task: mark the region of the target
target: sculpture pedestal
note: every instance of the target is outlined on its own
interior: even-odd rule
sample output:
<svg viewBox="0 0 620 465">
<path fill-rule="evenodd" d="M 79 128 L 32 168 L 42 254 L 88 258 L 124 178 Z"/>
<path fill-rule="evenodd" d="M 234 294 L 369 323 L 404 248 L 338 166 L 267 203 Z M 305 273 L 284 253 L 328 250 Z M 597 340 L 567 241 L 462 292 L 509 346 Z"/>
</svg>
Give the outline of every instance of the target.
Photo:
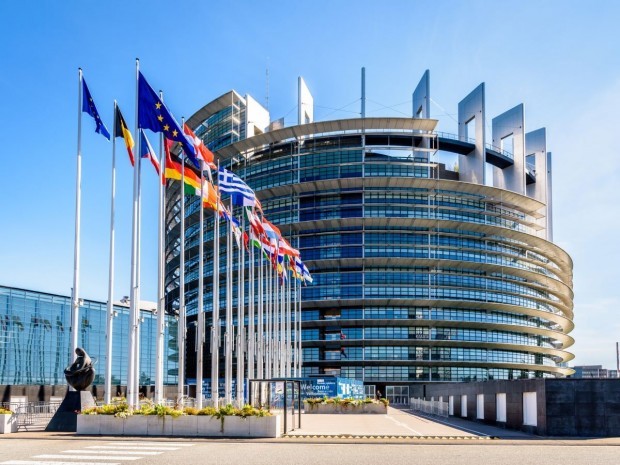
<svg viewBox="0 0 620 465">
<path fill-rule="evenodd" d="M 79 412 L 86 408 L 96 406 L 95 401 L 90 391 L 74 391 L 68 390 L 61 404 L 44 431 L 52 431 L 73 432 L 77 432 L 77 416 Z"/>
</svg>

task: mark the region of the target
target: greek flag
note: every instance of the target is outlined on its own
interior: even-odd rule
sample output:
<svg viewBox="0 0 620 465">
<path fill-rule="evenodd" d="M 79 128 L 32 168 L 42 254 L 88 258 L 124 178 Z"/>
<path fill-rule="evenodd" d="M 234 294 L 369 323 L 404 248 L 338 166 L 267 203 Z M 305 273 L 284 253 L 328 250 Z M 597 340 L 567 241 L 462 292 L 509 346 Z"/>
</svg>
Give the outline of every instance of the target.
<svg viewBox="0 0 620 465">
<path fill-rule="evenodd" d="M 256 206 L 257 200 L 254 191 L 240 178 L 233 173 L 225 169 L 220 169 L 218 176 L 218 188 L 220 192 L 231 194 L 233 203 L 236 206 Z"/>
</svg>

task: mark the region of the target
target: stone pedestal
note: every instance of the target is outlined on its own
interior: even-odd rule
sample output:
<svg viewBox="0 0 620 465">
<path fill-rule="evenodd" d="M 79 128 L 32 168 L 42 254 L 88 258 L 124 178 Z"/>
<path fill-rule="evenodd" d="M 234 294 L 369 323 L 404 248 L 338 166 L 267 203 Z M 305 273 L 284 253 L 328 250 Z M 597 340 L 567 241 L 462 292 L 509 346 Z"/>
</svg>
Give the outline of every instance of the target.
<svg viewBox="0 0 620 465">
<path fill-rule="evenodd" d="M 61 404 L 46 428 L 47 431 L 77 432 L 77 412 L 96 405 L 93 397 L 90 391 L 74 391 L 68 390 Z"/>
</svg>

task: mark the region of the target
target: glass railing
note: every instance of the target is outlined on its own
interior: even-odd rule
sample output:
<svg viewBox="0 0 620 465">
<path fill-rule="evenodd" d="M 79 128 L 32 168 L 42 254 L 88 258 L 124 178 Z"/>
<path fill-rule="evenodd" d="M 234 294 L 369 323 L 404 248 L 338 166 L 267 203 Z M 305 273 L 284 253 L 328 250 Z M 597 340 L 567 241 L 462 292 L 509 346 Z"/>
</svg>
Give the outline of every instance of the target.
<svg viewBox="0 0 620 465">
<path fill-rule="evenodd" d="M 535 163 L 526 163 L 526 169 L 531 175 L 535 175 L 536 173 L 535 167 Z"/>
</svg>

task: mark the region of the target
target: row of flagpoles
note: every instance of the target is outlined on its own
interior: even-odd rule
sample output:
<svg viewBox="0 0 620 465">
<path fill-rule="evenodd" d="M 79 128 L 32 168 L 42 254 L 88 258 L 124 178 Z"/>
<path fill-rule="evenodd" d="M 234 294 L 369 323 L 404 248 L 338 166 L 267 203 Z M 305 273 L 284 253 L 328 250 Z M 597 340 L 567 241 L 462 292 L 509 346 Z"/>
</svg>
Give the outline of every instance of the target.
<svg viewBox="0 0 620 465">
<path fill-rule="evenodd" d="M 210 338 L 211 356 L 211 400 L 215 407 L 220 402 L 219 384 L 220 348 L 224 356 L 224 403 L 243 403 L 246 379 L 270 379 L 301 375 L 301 284 L 313 281 L 297 250 L 283 237 L 279 229 L 264 217 L 261 205 L 253 190 L 237 175 L 216 165 L 213 154 L 185 123 L 180 126 L 163 102 L 163 96 L 155 93 L 140 71 L 136 59 L 136 111 L 135 134 L 139 134 L 140 154 L 134 158 L 134 140 L 116 101 L 114 105 L 114 125 L 112 139 L 112 169 L 108 296 L 106 336 L 105 401 L 110 402 L 111 390 L 113 318 L 115 186 L 116 180 L 116 138 L 123 138 L 131 163 L 134 167 L 133 192 L 130 302 L 127 379 L 127 401 L 132 408 L 138 406 L 140 335 L 140 317 L 141 159 L 148 158 L 161 178 L 158 203 L 159 220 L 158 237 L 158 282 L 155 381 L 155 403 L 161 403 L 164 397 L 163 386 L 165 311 L 164 275 L 165 271 L 166 189 L 179 180 L 180 222 L 179 314 L 177 335 L 179 358 L 177 398 L 181 401 L 184 395 L 186 330 L 185 276 L 185 195 L 199 195 L 199 246 L 196 357 L 197 406 L 202 408 L 203 346 L 205 339 L 204 294 L 204 246 L 205 208 L 213 211 L 213 306 Z M 74 266 L 72 298 L 72 349 L 75 354 L 78 341 L 81 180 L 81 117 L 84 112 L 95 118 L 96 132 L 110 140 L 110 134 L 101 119 L 80 68 L 79 73 L 78 132 Z M 220 221 L 226 223 L 225 302 L 225 324 L 223 342 L 221 337 L 220 296 Z M 147 139 L 144 128 L 160 134 L 160 153 L 159 158 Z M 233 361 L 236 361 L 236 392 L 233 392 Z M 235 315 L 233 292 L 236 288 L 237 309 Z M 235 207 L 241 212 L 241 221 L 234 216 Z M 227 208 L 221 194 L 228 194 Z M 237 275 L 235 288 L 234 265 L 236 260 Z M 217 170 L 214 184 L 211 170 Z M 246 282 L 248 287 L 247 299 L 245 295 Z"/>
</svg>

